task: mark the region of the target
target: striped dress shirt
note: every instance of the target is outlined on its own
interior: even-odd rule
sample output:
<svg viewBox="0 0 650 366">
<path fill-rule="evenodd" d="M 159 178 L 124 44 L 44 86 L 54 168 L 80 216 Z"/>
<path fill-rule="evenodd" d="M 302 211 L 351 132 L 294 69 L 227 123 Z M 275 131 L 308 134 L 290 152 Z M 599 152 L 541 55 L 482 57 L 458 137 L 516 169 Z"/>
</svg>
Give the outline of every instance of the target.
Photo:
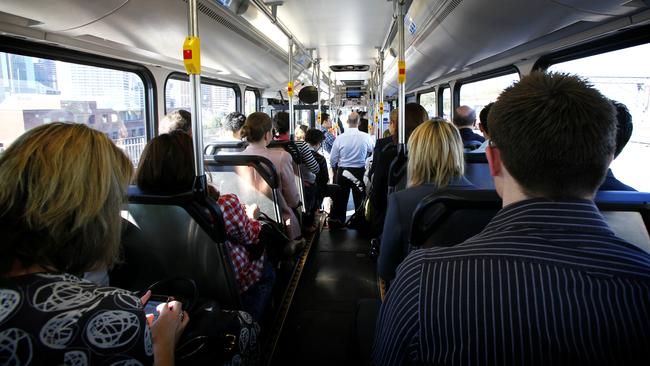
<svg viewBox="0 0 650 366">
<path fill-rule="evenodd" d="M 374 364 L 381 365 L 417 364 L 450 365 L 571 365 L 650 364 L 650 255 L 615 236 L 592 201 L 553 202 L 541 199 L 520 201 L 501 210 L 481 233 L 454 247 L 424 249 L 412 252 L 400 266 L 394 283 L 387 295 L 379 316 L 373 354 Z"/>
</svg>

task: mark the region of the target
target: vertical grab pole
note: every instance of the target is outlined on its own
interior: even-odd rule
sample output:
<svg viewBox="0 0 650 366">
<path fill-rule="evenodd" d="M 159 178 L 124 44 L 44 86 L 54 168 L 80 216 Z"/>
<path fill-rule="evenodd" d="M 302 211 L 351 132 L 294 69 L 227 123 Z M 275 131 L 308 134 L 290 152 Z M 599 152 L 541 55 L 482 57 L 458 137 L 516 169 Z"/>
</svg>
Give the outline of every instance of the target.
<svg viewBox="0 0 650 366">
<path fill-rule="evenodd" d="M 316 76 L 317 84 L 317 96 L 318 100 L 317 119 L 318 126 L 320 126 L 321 122 L 321 81 L 320 58 L 317 58 L 316 61 L 317 68 L 316 72 L 317 78 Z M 317 126 L 309 126 L 313 128 Z"/>
<path fill-rule="evenodd" d="M 328 71 L 328 95 L 329 99 L 328 103 L 329 107 L 328 109 L 328 113 L 330 116 L 331 119 L 332 117 L 332 107 L 333 103 L 332 84 L 331 73 L 332 72 Z"/>
<path fill-rule="evenodd" d="M 383 91 L 384 59 L 384 52 L 380 50 L 379 53 L 379 80 L 378 84 L 379 114 L 379 121 L 380 129 L 379 127 L 380 137 L 383 137 L 384 129 L 383 119 L 384 111 L 384 96 Z"/>
<path fill-rule="evenodd" d="M 198 21 L 197 0 L 190 0 L 188 3 L 188 34 L 183 45 L 183 55 L 184 65 L 189 76 L 191 92 L 191 117 L 195 170 L 195 178 L 193 188 L 194 193 L 205 195 L 207 192 L 207 184 L 204 167 L 203 154 L 203 138 L 201 108 L 201 85 L 200 44 Z"/>
<path fill-rule="evenodd" d="M 398 80 L 399 86 L 398 105 L 398 138 L 399 148 L 405 150 L 405 105 L 405 79 L 406 75 L 405 54 L 405 49 L 404 45 L 405 41 L 404 34 L 404 0 L 393 0 L 398 2 L 398 16 L 397 20 L 398 24 Z"/>
<path fill-rule="evenodd" d="M 293 73 L 293 56 L 294 40 L 290 36 L 289 41 L 289 76 L 288 91 L 289 113 L 289 123 L 290 121 L 289 130 L 289 136 L 290 140 L 294 140 L 295 128 L 294 108 L 293 97 L 294 93 Z"/>
</svg>

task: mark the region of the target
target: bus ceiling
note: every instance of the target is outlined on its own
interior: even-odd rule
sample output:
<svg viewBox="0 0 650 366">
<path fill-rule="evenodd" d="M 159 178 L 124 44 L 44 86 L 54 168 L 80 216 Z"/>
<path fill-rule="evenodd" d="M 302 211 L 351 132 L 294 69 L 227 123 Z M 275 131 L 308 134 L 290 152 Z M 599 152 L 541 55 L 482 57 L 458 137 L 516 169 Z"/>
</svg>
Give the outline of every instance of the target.
<svg viewBox="0 0 650 366">
<path fill-rule="evenodd" d="M 522 1 L 500 0 L 489 1 L 475 0 L 412 0 L 405 17 L 406 65 L 406 87 L 408 91 L 419 89 L 457 75 L 503 67 L 522 57 L 532 57 L 596 37 L 610 31 L 605 25 L 617 22 L 615 29 L 633 26 L 650 20 L 648 0 L 534 0 Z M 55 43 L 91 52 L 182 71 L 180 47 L 187 31 L 186 16 L 187 0 L 110 0 L 100 1 L 72 0 L 46 1 L 3 0 L 0 9 L 0 33 Z M 375 67 L 379 48 L 386 46 L 384 69 L 384 88 L 387 96 L 395 95 L 397 87 L 397 64 L 389 49 L 397 50 L 396 40 L 390 37 L 394 11 L 392 1 L 360 0 L 284 0 L 269 8 L 304 47 L 301 52 L 313 47 L 315 57 L 320 57 L 324 77 L 331 65 L 371 65 L 370 71 L 358 73 L 353 77 L 366 81 Z M 221 0 L 202 0 L 200 4 L 200 34 L 202 38 L 202 62 L 206 76 L 273 90 L 283 89 L 287 81 L 287 45 L 277 37 L 280 32 L 271 20 L 258 24 L 245 15 L 256 7 L 242 0 L 238 0 L 236 10 L 224 6 Z M 296 69 L 304 80 L 309 79 L 309 57 L 303 57 L 303 64 Z M 350 79 L 349 75 L 332 73 L 332 79 Z"/>
</svg>

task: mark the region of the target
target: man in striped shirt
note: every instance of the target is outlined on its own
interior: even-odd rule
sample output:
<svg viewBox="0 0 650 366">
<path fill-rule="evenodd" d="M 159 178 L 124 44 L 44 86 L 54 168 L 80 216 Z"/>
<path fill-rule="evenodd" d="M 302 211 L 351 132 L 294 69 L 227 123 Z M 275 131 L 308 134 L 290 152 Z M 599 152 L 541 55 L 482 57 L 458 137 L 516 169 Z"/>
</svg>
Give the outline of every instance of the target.
<svg viewBox="0 0 650 366">
<path fill-rule="evenodd" d="M 614 152 L 616 123 L 613 107 L 597 90 L 583 80 L 570 75 L 533 73 L 502 93 L 489 114 L 491 143 L 486 152 L 496 187 L 504 206 L 481 233 L 454 247 L 424 249 L 412 252 L 402 264 L 380 311 L 373 355 L 376 365 L 418 364 L 465 365 L 558 365 L 650 364 L 650 255 L 614 235 L 591 199 L 604 177 Z"/>
</svg>

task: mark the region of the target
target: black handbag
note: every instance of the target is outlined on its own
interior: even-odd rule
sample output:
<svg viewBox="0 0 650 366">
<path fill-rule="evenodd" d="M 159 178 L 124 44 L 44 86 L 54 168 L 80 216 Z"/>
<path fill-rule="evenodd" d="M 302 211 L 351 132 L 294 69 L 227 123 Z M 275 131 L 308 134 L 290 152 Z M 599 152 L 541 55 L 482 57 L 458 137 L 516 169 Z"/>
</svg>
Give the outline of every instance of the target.
<svg viewBox="0 0 650 366">
<path fill-rule="evenodd" d="M 148 288 L 153 294 L 170 296 L 183 303 L 184 309 L 188 312 L 190 320 L 181 336 L 175 351 L 176 362 L 180 365 L 204 365 L 225 364 L 258 365 L 260 349 L 257 339 L 259 332 L 259 327 L 250 314 L 240 311 L 223 310 L 216 301 L 199 297 L 198 290 L 193 280 L 185 278 L 173 278 L 156 282 Z"/>
</svg>

